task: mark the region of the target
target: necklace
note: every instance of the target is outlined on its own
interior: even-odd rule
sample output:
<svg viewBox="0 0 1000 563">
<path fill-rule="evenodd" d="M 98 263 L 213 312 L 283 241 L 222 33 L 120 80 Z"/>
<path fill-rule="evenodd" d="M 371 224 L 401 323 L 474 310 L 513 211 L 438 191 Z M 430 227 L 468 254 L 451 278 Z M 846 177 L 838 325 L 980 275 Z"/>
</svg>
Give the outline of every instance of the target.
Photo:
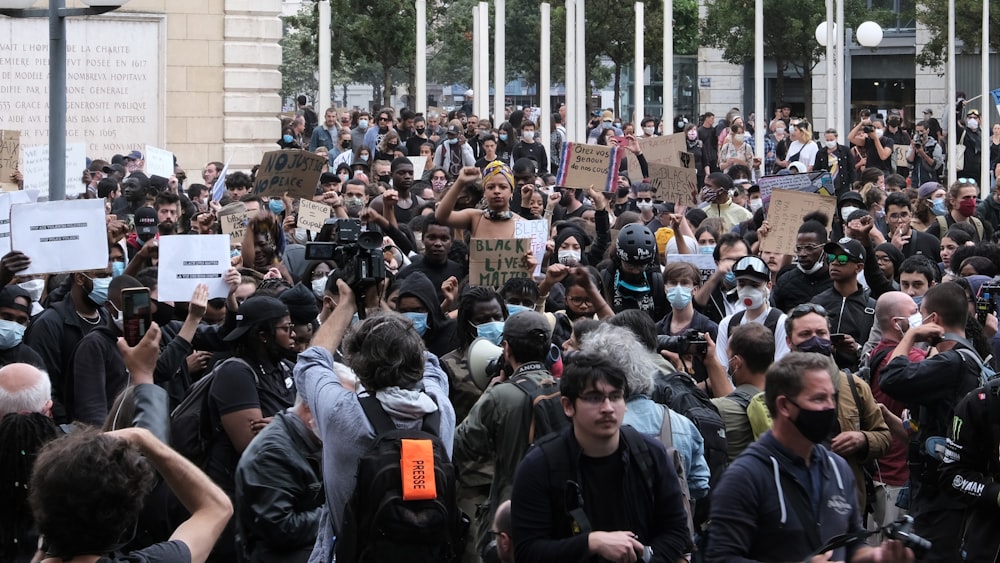
<svg viewBox="0 0 1000 563">
<path fill-rule="evenodd" d="M 92 320 L 82 315 L 78 310 L 76 313 L 80 319 L 87 323 L 91 325 L 97 325 L 101 320 L 99 311 L 96 320 Z"/>
</svg>

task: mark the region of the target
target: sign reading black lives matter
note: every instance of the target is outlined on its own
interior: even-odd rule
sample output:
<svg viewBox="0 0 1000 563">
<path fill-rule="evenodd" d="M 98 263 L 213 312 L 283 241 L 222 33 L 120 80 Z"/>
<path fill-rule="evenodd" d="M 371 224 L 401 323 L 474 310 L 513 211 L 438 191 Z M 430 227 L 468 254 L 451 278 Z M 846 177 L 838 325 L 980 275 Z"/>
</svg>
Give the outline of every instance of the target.
<svg viewBox="0 0 1000 563">
<path fill-rule="evenodd" d="M 108 269 L 108 249 L 104 201 L 99 199 L 85 199 L 35 203 L 14 204 L 10 209 L 10 237 L 12 249 L 22 252 L 31 258 L 30 267 L 18 274 L 26 275 L 101 270 Z"/>
<path fill-rule="evenodd" d="M 281 197 L 286 193 L 293 199 L 301 198 L 310 199 L 315 196 L 315 192 L 323 167 L 328 163 L 325 157 L 303 150 L 280 150 L 265 153 L 255 178 L 254 192 L 263 197 Z"/>
<path fill-rule="evenodd" d="M 593 186 L 597 190 L 608 192 L 616 190 L 616 177 L 621 156 L 619 148 L 599 145 L 592 145 L 576 143 L 566 143 L 563 149 L 561 163 L 555 185 L 583 189 Z"/>
<path fill-rule="evenodd" d="M 694 195 L 697 190 L 697 174 L 695 169 L 648 162 L 650 184 L 654 192 L 654 197 L 660 201 L 686 205 L 695 205 Z"/>
<path fill-rule="evenodd" d="M 531 244 L 532 238 L 522 238 L 518 239 L 470 239 L 470 263 L 469 284 L 475 286 L 481 286 L 500 287 L 512 278 L 528 277 L 533 272 L 527 267 L 526 256 L 532 249 Z"/>
<path fill-rule="evenodd" d="M 228 296 L 229 289 L 225 282 L 225 276 L 230 267 L 230 236 L 225 234 L 218 235 L 202 235 L 195 237 L 178 235 L 159 237 L 158 299 L 165 301 L 189 301 L 198 283 L 207 284 L 209 291 L 209 298 L 224 298 Z"/>
</svg>

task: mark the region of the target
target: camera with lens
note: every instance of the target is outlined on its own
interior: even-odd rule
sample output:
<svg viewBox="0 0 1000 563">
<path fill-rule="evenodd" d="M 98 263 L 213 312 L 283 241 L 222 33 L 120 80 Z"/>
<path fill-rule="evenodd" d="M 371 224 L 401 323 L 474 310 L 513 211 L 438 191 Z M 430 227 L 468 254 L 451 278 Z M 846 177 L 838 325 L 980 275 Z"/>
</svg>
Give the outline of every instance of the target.
<svg viewBox="0 0 1000 563">
<path fill-rule="evenodd" d="M 916 131 L 913 136 L 913 141 L 916 146 L 923 146 L 927 141 L 927 137 L 925 133 L 923 134 Z"/>
<path fill-rule="evenodd" d="M 382 280 L 386 277 L 385 261 L 382 252 L 383 233 L 376 230 L 362 231 L 360 220 L 348 218 L 331 218 L 326 220 L 315 242 L 307 243 L 304 256 L 308 260 L 332 260 L 336 262 L 342 279 L 357 295 L 361 295 L 368 288 Z"/>
<path fill-rule="evenodd" d="M 886 537 L 900 541 L 906 547 L 911 548 L 916 556 L 920 557 L 932 548 L 932 542 L 913 533 L 913 525 L 914 521 L 912 516 L 906 515 L 885 527 L 884 530 Z"/>
<path fill-rule="evenodd" d="M 866 125 L 862 127 L 862 131 L 866 134 L 872 133 L 875 129 L 870 125 Z"/>
<path fill-rule="evenodd" d="M 976 298 L 975 307 L 976 317 L 980 324 L 985 325 L 988 314 L 997 314 L 997 300 L 1000 299 L 1000 281 L 995 279 L 982 285 Z"/>
<path fill-rule="evenodd" d="M 701 358 L 705 357 L 708 347 L 708 343 L 703 334 L 694 329 L 689 329 L 679 335 L 670 336 L 660 335 L 657 338 L 657 351 L 660 352 L 665 350 L 680 355 L 690 355 Z"/>
</svg>

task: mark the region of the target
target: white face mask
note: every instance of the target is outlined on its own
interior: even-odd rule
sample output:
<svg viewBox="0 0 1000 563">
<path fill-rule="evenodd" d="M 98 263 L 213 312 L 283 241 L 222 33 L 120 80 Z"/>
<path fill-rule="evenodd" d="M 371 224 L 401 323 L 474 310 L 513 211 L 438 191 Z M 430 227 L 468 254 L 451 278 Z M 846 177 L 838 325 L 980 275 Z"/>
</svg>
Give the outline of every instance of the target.
<svg viewBox="0 0 1000 563">
<path fill-rule="evenodd" d="M 752 212 L 755 212 L 763 206 L 763 200 L 758 198 L 749 200 L 749 207 Z"/>
<path fill-rule="evenodd" d="M 841 216 L 843 221 L 846 222 L 849 220 L 849 216 L 853 213 L 859 209 L 852 206 L 848 206 L 841 209 Z"/>
<path fill-rule="evenodd" d="M 324 295 L 326 285 L 328 277 L 324 276 L 319 278 L 312 280 L 311 285 L 314 294 L 320 297 Z"/>
<path fill-rule="evenodd" d="M 878 138 L 882 138 L 884 131 L 883 129 L 875 129 L 876 137 Z"/>
<path fill-rule="evenodd" d="M 645 127 L 644 126 L 643 131 L 646 136 L 653 136 L 654 132 L 654 128 L 652 127 Z"/>
<path fill-rule="evenodd" d="M 522 132 L 522 140 L 526 142 L 533 142 L 534 140 L 534 132 L 532 131 L 526 131 Z"/>
<path fill-rule="evenodd" d="M 838 146 L 838 144 L 836 140 L 832 140 L 834 141 L 826 141 L 826 145 L 828 149 L 833 150 L 835 150 Z"/>
<path fill-rule="evenodd" d="M 640 209 L 641 210 L 648 210 L 653 208 L 653 202 L 643 202 L 641 201 L 636 203 L 636 207 Z"/>
<path fill-rule="evenodd" d="M 579 264 L 581 253 L 579 250 L 564 249 L 560 249 L 557 254 L 559 263 L 568 266 L 575 266 Z"/>
<path fill-rule="evenodd" d="M 759 308 L 766 302 L 766 290 L 753 286 L 748 285 L 738 289 L 737 292 L 739 298 L 744 305 L 749 310 L 754 310 Z"/>
<path fill-rule="evenodd" d="M 968 128 L 974 130 L 978 129 L 979 124 L 978 120 L 973 118 L 969 118 L 966 123 L 967 123 Z"/>
</svg>

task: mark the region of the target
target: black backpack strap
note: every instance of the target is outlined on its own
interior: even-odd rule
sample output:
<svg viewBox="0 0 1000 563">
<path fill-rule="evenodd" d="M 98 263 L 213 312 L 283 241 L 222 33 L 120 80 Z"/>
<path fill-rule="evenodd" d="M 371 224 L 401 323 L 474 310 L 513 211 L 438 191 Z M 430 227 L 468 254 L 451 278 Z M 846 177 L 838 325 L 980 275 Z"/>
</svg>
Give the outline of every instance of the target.
<svg viewBox="0 0 1000 563">
<path fill-rule="evenodd" d="M 858 410 L 859 424 L 858 429 L 862 428 L 866 413 L 864 404 L 861 400 L 856 387 L 853 374 L 850 372 L 845 370 L 843 375 L 847 378 L 849 385 L 856 407 Z"/>
<path fill-rule="evenodd" d="M 621 426 L 621 433 L 629 450 L 632 462 L 635 462 L 641 473 L 649 494 L 652 496 L 655 490 L 655 464 L 649 447 L 639 432 L 630 426 Z"/>
<path fill-rule="evenodd" d="M 374 395 L 369 394 L 363 397 L 359 397 L 359 402 L 361 405 L 366 417 L 375 430 L 376 436 L 388 432 L 396 430 L 396 427 L 390 416 L 386 413 L 381 404 Z"/>
<path fill-rule="evenodd" d="M 764 320 L 764 324 L 767 328 L 771 330 L 772 334 L 776 334 L 777 326 L 778 322 L 783 314 L 778 308 L 771 307 L 768 312 Z"/>
<path fill-rule="evenodd" d="M 734 388 L 733 392 L 726 397 L 737 403 L 744 410 L 746 410 L 754 396 L 738 388 Z"/>
<path fill-rule="evenodd" d="M 552 494 L 553 515 L 558 518 L 570 518 L 570 530 L 573 535 L 586 534 L 594 530 L 584 510 L 581 481 L 578 475 L 574 470 L 567 439 L 565 434 L 550 434 L 534 444 L 541 448 L 548 464 L 550 489 Z"/>
<path fill-rule="evenodd" d="M 740 326 L 742 322 L 743 317 L 745 316 L 746 310 L 744 309 L 734 314 L 730 321 L 729 326 L 729 330 L 730 332 L 736 327 Z"/>
</svg>

